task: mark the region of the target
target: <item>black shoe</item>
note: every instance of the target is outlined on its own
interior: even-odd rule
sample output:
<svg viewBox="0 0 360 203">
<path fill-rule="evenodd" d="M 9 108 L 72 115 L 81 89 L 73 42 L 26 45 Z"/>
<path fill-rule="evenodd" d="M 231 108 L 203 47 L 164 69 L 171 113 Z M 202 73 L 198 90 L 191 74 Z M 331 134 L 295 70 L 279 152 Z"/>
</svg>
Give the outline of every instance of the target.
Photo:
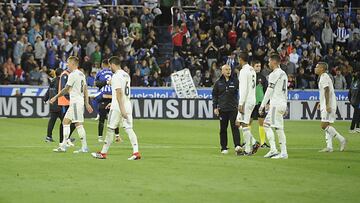
<svg viewBox="0 0 360 203">
<path fill-rule="evenodd" d="M 243 144 L 240 144 L 240 146 L 242 149 L 245 145 L 245 143 L 241 143 Z"/>
<path fill-rule="evenodd" d="M 263 143 L 265 144 L 261 145 L 261 148 L 270 148 L 270 147 L 267 143 Z"/>
<path fill-rule="evenodd" d="M 251 156 L 252 154 L 251 153 L 247 153 L 244 151 L 239 151 L 241 152 L 237 152 L 236 155 L 239 156 Z"/>
<path fill-rule="evenodd" d="M 256 142 L 253 146 L 252 154 L 255 154 L 259 148 L 260 147 L 260 143 L 258 142 Z"/>
<path fill-rule="evenodd" d="M 48 135 L 45 140 L 45 142 L 54 142 L 53 138 L 52 137 L 48 137 Z"/>
</svg>

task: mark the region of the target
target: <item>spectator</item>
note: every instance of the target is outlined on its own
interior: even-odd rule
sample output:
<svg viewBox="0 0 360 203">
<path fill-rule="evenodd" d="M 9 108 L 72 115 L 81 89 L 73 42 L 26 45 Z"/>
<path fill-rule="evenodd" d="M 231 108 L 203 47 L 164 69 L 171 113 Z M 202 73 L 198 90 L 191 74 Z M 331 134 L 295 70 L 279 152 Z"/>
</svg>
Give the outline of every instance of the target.
<svg viewBox="0 0 360 203">
<path fill-rule="evenodd" d="M 170 64 L 172 72 L 180 71 L 181 70 L 185 68 L 185 66 L 184 59 L 180 56 L 178 52 L 174 52 L 174 56 L 171 60 L 171 66 Z"/>
<path fill-rule="evenodd" d="M 163 86 L 163 82 L 161 78 L 159 76 L 158 72 L 154 72 L 151 76 L 149 80 L 149 86 L 154 87 L 159 87 Z"/>
<path fill-rule="evenodd" d="M 35 68 L 30 71 L 29 76 L 29 84 L 32 85 L 40 85 L 41 81 L 41 77 L 42 77 L 41 73 L 39 69 L 39 66 L 36 66 Z"/>
<path fill-rule="evenodd" d="M 300 66 L 298 64 L 299 60 L 299 56 L 296 49 L 293 49 L 291 54 L 289 56 L 289 61 L 295 65 L 296 67 Z"/>
<path fill-rule="evenodd" d="M 328 50 L 329 48 L 333 47 L 334 41 L 334 36 L 333 31 L 331 27 L 330 22 L 326 22 L 324 27 L 322 31 L 321 40 L 324 46 L 324 50 Z"/>
<path fill-rule="evenodd" d="M 207 60 L 208 69 L 210 69 L 212 63 L 217 61 L 218 55 L 218 48 L 214 45 L 213 41 L 210 41 L 207 47 L 204 52 L 206 54 Z"/>
<path fill-rule="evenodd" d="M 25 49 L 24 46 L 25 48 L 24 40 L 24 36 L 20 36 L 18 40 L 15 45 L 13 53 L 14 63 L 17 65 L 21 63 L 21 58 L 23 54 Z"/>
<path fill-rule="evenodd" d="M 170 86 L 171 80 L 170 76 L 172 72 L 171 68 L 171 64 L 170 60 L 166 60 L 165 63 L 160 66 L 160 70 L 161 74 L 159 75 L 163 78 L 164 82 L 165 87 L 166 86 Z"/>
<path fill-rule="evenodd" d="M 5 78 L 8 78 L 9 82 L 13 82 L 15 78 L 15 74 L 16 70 L 15 65 L 12 61 L 12 58 L 10 57 L 8 57 L 7 61 L 3 64 L 4 72 L 4 73 L 7 77 Z"/>
<path fill-rule="evenodd" d="M 194 76 L 193 77 L 193 81 L 196 88 L 201 87 L 202 83 L 201 85 L 202 79 L 202 75 L 200 70 L 196 70 L 196 72 Z"/>
<path fill-rule="evenodd" d="M 288 89 L 291 90 L 295 89 L 296 87 L 296 83 L 294 75 L 290 74 L 288 74 Z"/>
<path fill-rule="evenodd" d="M 203 87 L 212 87 L 213 84 L 212 79 L 210 75 L 210 71 L 206 70 L 208 71 L 205 71 L 205 75 L 202 79 L 200 85 Z"/>
<path fill-rule="evenodd" d="M 93 36 L 91 36 L 90 41 L 87 43 L 86 48 L 86 56 L 91 57 L 92 53 L 95 52 L 96 48 L 99 45 L 97 44 L 99 43 L 95 42 L 95 37 Z"/>
<path fill-rule="evenodd" d="M 140 74 L 141 74 L 140 71 L 140 69 L 136 69 L 135 72 L 132 77 L 131 82 L 131 86 L 137 87 L 142 86 L 143 86 L 143 80 Z"/>
<path fill-rule="evenodd" d="M 94 71 L 93 70 L 89 76 L 87 76 L 87 86 L 90 87 L 97 87 L 95 86 L 96 74 L 98 74 Z"/>
<path fill-rule="evenodd" d="M 309 75 L 305 73 L 305 71 L 303 67 L 300 67 L 298 71 L 298 76 L 297 74 L 296 80 L 297 88 L 300 89 L 305 89 L 309 88 L 310 75 L 309 77 Z"/>
<path fill-rule="evenodd" d="M 336 44 L 343 48 L 347 47 L 346 46 L 347 40 L 349 38 L 349 34 L 345 27 L 344 28 L 344 23 L 342 22 L 340 22 L 338 27 L 337 28 L 335 34 L 334 32 L 334 36 L 336 39 Z"/>
<path fill-rule="evenodd" d="M 91 62 L 96 65 L 97 65 L 101 64 L 102 56 L 100 51 L 100 47 L 98 45 L 95 47 L 95 51 L 91 54 Z"/>
<path fill-rule="evenodd" d="M 146 78 L 144 77 L 148 77 L 150 74 L 150 69 L 146 60 L 142 60 L 140 71 L 140 76 Z"/>
<path fill-rule="evenodd" d="M 229 31 L 227 35 L 228 39 L 228 42 L 232 48 L 233 49 L 237 48 L 236 47 L 237 39 L 237 34 L 235 30 L 235 26 L 232 26 L 231 30 Z"/>
<path fill-rule="evenodd" d="M 221 70 L 216 62 L 213 62 L 211 66 L 210 72 L 211 70 L 210 74 L 212 78 L 212 82 L 214 85 L 216 81 L 220 78 L 222 74 Z"/>
<path fill-rule="evenodd" d="M 35 59 L 39 66 L 43 66 L 44 64 L 44 60 L 46 56 L 46 49 L 45 44 L 42 40 L 42 38 L 39 34 L 36 38 L 36 42 L 34 46 L 34 49 Z"/>
<path fill-rule="evenodd" d="M 334 77 L 334 89 L 346 89 L 347 84 L 346 83 L 345 77 L 342 74 L 341 68 L 337 68 L 336 71 L 336 75 Z"/>
<path fill-rule="evenodd" d="M 17 65 L 16 67 L 15 76 L 15 81 L 17 84 L 21 84 L 24 83 L 25 79 L 25 72 L 22 70 L 21 65 Z"/>
<path fill-rule="evenodd" d="M 185 22 L 184 21 L 181 25 L 181 29 L 179 25 L 175 25 L 175 27 L 170 27 L 170 32 L 172 37 L 172 41 L 174 46 L 174 52 L 181 52 L 182 47 L 183 43 L 183 38 L 187 32 L 188 32 L 187 27 Z"/>
</svg>

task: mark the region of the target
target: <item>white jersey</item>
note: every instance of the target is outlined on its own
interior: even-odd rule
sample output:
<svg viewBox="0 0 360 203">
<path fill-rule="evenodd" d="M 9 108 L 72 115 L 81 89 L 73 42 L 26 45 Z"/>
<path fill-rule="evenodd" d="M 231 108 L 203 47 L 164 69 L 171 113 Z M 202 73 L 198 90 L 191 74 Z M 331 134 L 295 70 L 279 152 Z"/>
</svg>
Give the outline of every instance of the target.
<svg viewBox="0 0 360 203">
<path fill-rule="evenodd" d="M 268 88 L 273 88 L 273 92 L 270 96 L 270 105 L 273 106 L 287 106 L 288 91 L 287 87 L 288 83 L 288 78 L 285 72 L 279 67 L 274 70 L 274 71 L 270 73 L 269 78 L 269 84 Z"/>
<path fill-rule="evenodd" d="M 69 95 L 70 93 L 70 104 L 79 103 L 85 104 L 84 103 L 84 85 L 86 85 L 86 80 L 85 76 L 80 70 L 76 69 L 70 73 L 66 85 L 71 87 L 70 90 Z"/>
<path fill-rule="evenodd" d="M 325 110 L 326 108 L 325 89 L 327 86 L 329 89 L 329 102 L 330 106 L 332 109 L 336 109 L 336 102 L 337 102 L 334 90 L 333 83 L 333 82 L 330 77 L 327 73 L 323 73 L 320 77 L 319 83 L 320 99 L 320 110 Z"/>
<path fill-rule="evenodd" d="M 131 116 L 132 112 L 132 108 L 130 98 L 130 85 L 131 81 L 130 77 L 126 72 L 122 70 L 118 70 L 113 74 L 111 82 L 112 92 L 112 98 L 111 109 L 115 110 L 120 111 L 120 108 L 118 102 L 116 98 L 116 89 L 120 89 L 123 95 L 123 102 L 125 107 L 126 113 L 130 114 Z"/>
<path fill-rule="evenodd" d="M 246 105 L 244 104 L 255 105 L 256 103 L 256 73 L 253 67 L 248 64 L 245 64 L 240 71 L 239 78 L 239 94 L 240 92 L 239 101 L 239 105 Z"/>
</svg>

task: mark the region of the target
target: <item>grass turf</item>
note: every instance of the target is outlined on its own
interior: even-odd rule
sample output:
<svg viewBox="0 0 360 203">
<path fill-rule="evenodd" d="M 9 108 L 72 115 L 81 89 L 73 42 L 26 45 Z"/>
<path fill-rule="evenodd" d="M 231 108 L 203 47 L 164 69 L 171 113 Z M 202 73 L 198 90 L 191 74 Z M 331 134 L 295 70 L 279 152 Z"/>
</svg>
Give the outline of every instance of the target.
<svg viewBox="0 0 360 203">
<path fill-rule="evenodd" d="M 221 156 L 219 149 L 218 121 L 168 120 L 135 120 L 135 130 L 139 139 L 139 145 L 144 159 L 137 161 L 127 161 L 127 157 L 132 153 L 128 139 L 121 130 L 125 142 L 120 144 L 116 143 L 111 146 L 108 160 L 95 160 L 88 154 L 73 154 L 73 147 L 67 153 L 57 154 L 51 151 L 58 143 L 45 143 L 44 138 L 47 123 L 47 119 L 0 119 L 0 147 L 2 153 L 0 157 L 0 203 L 19 202 L 245 202 L 358 202 L 360 183 L 360 151 L 358 147 L 360 143 L 360 135 L 347 134 L 349 122 L 339 122 L 334 126 L 348 138 L 348 146 L 346 152 L 338 153 L 338 142 L 334 142 L 335 152 L 330 154 L 316 152 L 325 145 L 323 133 L 319 127 L 319 122 L 297 121 L 286 121 L 285 125 L 289 155 L 289 160 L 270 160 L 262 157 L 268 149 L 260 149 L 256 155 L 251 157 L 238 157 L 234 155 L 231 136 L 229 132 L 229 140 L 230 154 Z M 90 150 L 95 151 L 101 149 L 101 144 L 97 142 L 97 121 L 87 120 L 85 124 Z M 58 140 L 58 125 L 54 131 L 54 139 Z M 257 139 L 257 127 L 255 124 L 252 131 Z M 73 136 L 78 139 L 77 132 Z"/>
</svg>

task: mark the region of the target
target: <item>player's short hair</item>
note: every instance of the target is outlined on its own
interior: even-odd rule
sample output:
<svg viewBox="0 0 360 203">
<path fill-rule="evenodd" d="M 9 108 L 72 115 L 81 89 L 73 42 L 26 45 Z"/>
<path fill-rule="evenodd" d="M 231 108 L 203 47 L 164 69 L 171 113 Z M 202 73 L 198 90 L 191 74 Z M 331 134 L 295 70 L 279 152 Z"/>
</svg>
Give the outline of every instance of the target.
<svg viewBox="0 0 360 203">
<path fill-rule="evenodd" d="M 78 66 L 79 64 L 79 58 L 75 56 L 70 56 L 68 59 L 68 61 L 72 61 L 74 64 Z"/>
<path fill-rule="evenodd" d="M 328 64 L 325 62 L 318 62 L 318 66 L 319 65 L 324 68 L 325 71 L 329 70 L 328 69 Z"/>
<path fill-rule="evenodd" d="M 254 60 L 250 63 L 254 66 L 256 64 L 260 64 L 262 63 L 258 60 Z"/>
<path fill-rule="evenodd" d="M 277 62 L 278 63 L 282 62 L 281 61 L 281 59 L 279 55 L 277 54 L 272 54 L 270 57 L 270 59 Z"/>
<path fill-rule="evenodd" d="M 120 66 L 121 65 L 121 61 L 119 57 L 115 56 L 112 56 L 109 60 L 109 64 L 113 64 L 117 66 Z"/>
<path fill-rule="evenodd" d="M 104 59 L 102 62 L 102 64 L 107 65 L 109 65 L 109 59 Z"/>
<path fill-rule="evenodd" d="M 242 60 L 247 62 L 249 57 L 247 52 L 241 51 L 243 52 L 240 52 L 238 56 L 240 60 L 241 58 Z"/>
</svg>

